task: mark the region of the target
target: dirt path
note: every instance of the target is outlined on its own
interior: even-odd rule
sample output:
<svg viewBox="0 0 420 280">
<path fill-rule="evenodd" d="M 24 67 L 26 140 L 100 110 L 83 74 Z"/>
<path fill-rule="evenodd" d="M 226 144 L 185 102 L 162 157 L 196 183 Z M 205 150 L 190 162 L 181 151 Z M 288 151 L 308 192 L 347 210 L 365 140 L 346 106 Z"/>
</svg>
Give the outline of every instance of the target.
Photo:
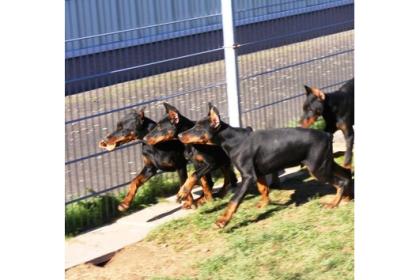
<svg viewBox="0 0 420 280">
<path fill-rule="evenodd" d="M 85 264 L 69 269 L 66 273 L 66 279 L 71 280 L 86 280 L 90 279 L 111 280 L 128 280 L 149 279 L 156 276 L 163 277 L 169 277 L 179 278 L 183 276 L 194 277 L 195 271 L 191 267 L 198 259 L 208 257 L 215 245 L 214 243 L 195 245 L 181 251 L 177 251 L 170 247 L 164 244 L 163 245 L 152 242 L 142 241 L 125 248 L 120 251 L 103 267 L 90 264 Z"/>
</svg>

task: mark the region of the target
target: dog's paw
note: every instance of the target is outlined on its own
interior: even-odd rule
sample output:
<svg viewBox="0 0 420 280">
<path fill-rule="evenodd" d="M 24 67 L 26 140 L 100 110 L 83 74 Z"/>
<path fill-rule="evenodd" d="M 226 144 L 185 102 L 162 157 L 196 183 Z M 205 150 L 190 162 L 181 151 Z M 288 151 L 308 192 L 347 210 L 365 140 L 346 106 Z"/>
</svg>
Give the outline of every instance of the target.
<svg viewBox="0 0 420 280">
<path fill-rule="evenodd" d="M 192 209 L 192 203 L 190 202 L 184 202 L 183 204 L 182 202 L 181 208 L 184 209 Z"/>
<path fill-rule="evenodd" d="M 181 206 L 182 209 L 196 209 L 197 207 L 196 203 L 191 201 L 184 201 Z"/>
<path fill-rule="evenodd" d="M 200 206 L 204 204 L 213 200 L 212 197 L 207 197 L 203 196 L 199 198 L 196 201 L 197 205 L 201 205 Z"/>
<path fill-rule="evenodd" d="M 177 194 L 177 202 L 179 203 L 183 200 L 184 200 L 188 197 L 189 193 L 190 192 L 188 192 L 182 187 Z"/>
<path fill-rule="evenodd" d="M 336 207 L 337 206 L 333 203 L 323 203 L 323 207 L 326 209 L 332 209 Z"/>
<path fill-rule="evenodd" d="M 127 210 L 129 207 L 130 206 L 124 203 L 122 203 L 118 205 L 118 210 L 119 212 L 123 212 L 127 211 Z"/>
<path fill-rule="evenodd" d="M 225 217 L 221 217 L 220 219 L 219 217 L 215 223 L 215 226 L 220 229 L 224 228 L 227 225 L 228 221 Z"/>
</svg>

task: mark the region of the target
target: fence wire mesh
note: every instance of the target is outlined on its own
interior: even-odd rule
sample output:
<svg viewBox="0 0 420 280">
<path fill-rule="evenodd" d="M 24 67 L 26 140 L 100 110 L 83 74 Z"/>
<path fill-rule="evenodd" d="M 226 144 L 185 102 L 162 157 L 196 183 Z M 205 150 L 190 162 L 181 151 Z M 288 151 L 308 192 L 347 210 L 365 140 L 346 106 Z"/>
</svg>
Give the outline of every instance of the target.
<svg viewBox="0 0 420 280">
<path fill-rule="evenodd" d="M 130 110 L 145 107 L 146 116 L 158 122 L 164 115 L 162 100 L 177 107 L 181 113 L 193 120 L 197 120 L 205 115 L 209 100 L 217 105 L 224 120 L 228 120 L 225 71 L 220 6 L 220 0 L 196 1 L 179 0 L 173 1 L 160 0 L 116 1 L 66 0 L 66 57 L 65 144 L 66 154 L 65 171 L 66 205 L 70 206 L 95 196 L 124 191 L 130 181 L 142 168 L 141 145 L 137 142 L 124 145 L 111 152 L 104 151 L 98 147 L 98 141 L 114 129 L 118 120 Z M 353 76 L 353 1 L 301 1 L 266 0 L 262 1 L 235 1 L 236 33 L 240 54 L 238 58 L 240 85 L 241 115 L 243 126 L 250 126 L 256 129 L 293 126 L 300 115 L 303 100 L 304 84 L 316 86 L 327 91 L 335 89 Z M 96 220 L 106 221 L 117 215 L 115 201 L 107 200 Z M 66 219 L 66 228 L 76 223 L 81 230 L 96 224 L 84 217 L 79 221 L 70 220 Z M 166 173 L 165 178 L 178 178 L 175 174 Z"/>
</svg>

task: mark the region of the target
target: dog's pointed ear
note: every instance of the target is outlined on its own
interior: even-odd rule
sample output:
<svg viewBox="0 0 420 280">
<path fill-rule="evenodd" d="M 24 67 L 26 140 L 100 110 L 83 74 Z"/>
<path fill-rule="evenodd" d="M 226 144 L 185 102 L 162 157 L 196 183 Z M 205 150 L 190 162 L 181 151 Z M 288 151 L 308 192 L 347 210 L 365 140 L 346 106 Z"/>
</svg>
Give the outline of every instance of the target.
<svg viewBox="0 0 420 280">
<path fill-rule="evenodd" d="M 210 126 L 213 128 L 218 128 L 220 125 L 220 117 L 219 112 L 217 108 L 209 103 L 209 111 Z M 211 108 L 210 106 L 211 105 Z"/>
<path fill-rule="evenodd" d="M 312 93 L 312 91 L 310 87 L 306 85 L 304 85 L 306 92 L 306 94 L 307 96 Z"/>
<path fill-rule="evenodd" d="M 177 109 L 173 106 L 165 102 L 163 104 L 166 110 L 169 119 L 172 124 L 177 124 L 179 121 L 179 113 Z"/>
<path fill-rule="evenodd" d="M 164 102 L 163 103 L 163 104 L 167 113 L 169 113 L 169 111 L 177 111 L 178 113 L 178 110 L 173 106 L 168 103 Z"/>
<path fill-rule="evenodd" d="M 137 112 L 141 119 L 144 119 L 144 115 L 145 107 L 143 107 Z"/>
<path fill-rule="evenodd" d="M 211 102 L 208 102 L 209 111 L 210 113 L 210 109 L 211 110 L 213 106 Z"/>
<path fill-rule="evenodd" d="M 305 85 L 305 87 L 304 85 L 307 95 L 311 94 L 315 95 L 318 99 L 323 100 L 321 101 L 325 100 L 325 96 L 324 92 L 319 89 L 315 87 L 310 87 Z"/>
</svg>

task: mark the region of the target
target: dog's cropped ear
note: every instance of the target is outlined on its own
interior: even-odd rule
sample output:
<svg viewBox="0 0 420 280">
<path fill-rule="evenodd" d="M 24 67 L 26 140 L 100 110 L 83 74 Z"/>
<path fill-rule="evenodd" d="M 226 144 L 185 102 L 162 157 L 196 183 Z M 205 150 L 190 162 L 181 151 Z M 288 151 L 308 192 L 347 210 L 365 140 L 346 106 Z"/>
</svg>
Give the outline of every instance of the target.
<svg viewBox="0 0 420 280">
<path fill-rule="evenodd" d="M 312 93 L 312 91 L 310 87 L 306 85 L 304 85 L 306 92 L 306 96 L 307 96 Z"/>
<path fill-rule="evenodd" d="M 165 102 L 163 104 L 166 110 L 169 119 L 172 124 L 177 124 L 179 121 L 179 113 L 177 109 L 173 106 Z"/>
<path fill-rule="evenodd" d="M 218 128 L 220 125 L 220 117 L 219 112 L 217 108 L 209 103 L 209 114 L 210 122 L 210 126 L 214 128 Z M 211 105 L 211 108 L 210 106 Z"/>
<path fill-rule="evenodd" d="M 168 103 L 164 102 L 163 103 L 163 104 L 167 113 L 169 113 L 169 111 L 176 111 L 178 112 L 177 108 L 176 108 Z"/>
<path fill-rule="evenodd" d="M 145 107 L 143 107 L 138 111 L 138 115 L 139 115 L 141 119 L 144 119 L 144 115 Z"/>
<path fill-rule="evenodd" d="M 306 93 L 307 95 L 311 94 L 315 95 L 318 99 L 323 100 L 325 100 L 325 96 L 324 92 L 319 89 L 314 87 L 310 87 L 305 85 L 304 88 L 305 86 Z"/>
</svg>

